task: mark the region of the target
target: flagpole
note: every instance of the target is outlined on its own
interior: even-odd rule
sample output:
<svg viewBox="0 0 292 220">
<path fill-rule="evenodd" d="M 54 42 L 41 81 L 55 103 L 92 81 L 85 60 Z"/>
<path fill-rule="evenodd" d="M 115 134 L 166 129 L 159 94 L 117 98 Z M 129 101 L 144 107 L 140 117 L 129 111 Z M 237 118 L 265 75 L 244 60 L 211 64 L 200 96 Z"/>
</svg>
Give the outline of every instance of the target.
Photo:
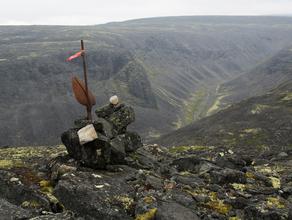
<svg viewBox="0 0 292 220">
<path fill-rule="evenodd" d="M 83 51 L 82 56 L 83 63 L 84 77 L 86 93 L 87 101 L 88 101 L 87 110 L 87 119 L 91 121 L 92 121 L 91 109 L 91 105 L 88 93 L 88 89 L 87 74 L 87 68 L 86 63 L 85 52 L 84 43 L 82 39 L 81 42 L 81 50 Z"/>
</svg>

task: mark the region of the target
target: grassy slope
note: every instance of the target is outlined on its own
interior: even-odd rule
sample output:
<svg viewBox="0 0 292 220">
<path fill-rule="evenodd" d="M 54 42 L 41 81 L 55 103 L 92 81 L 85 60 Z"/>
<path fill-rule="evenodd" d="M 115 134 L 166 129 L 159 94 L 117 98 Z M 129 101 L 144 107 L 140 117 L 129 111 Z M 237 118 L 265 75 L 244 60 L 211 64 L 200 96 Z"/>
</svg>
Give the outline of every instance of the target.
<svg viewBox="0 0 292 220">
<path fill-rule="evenodd" d="M 261 95 L 274 88 L 286 81 L 292 79 L 292 47 L 287 47 L 271 58 L 260 64 L 251 71 L 241 75 L 233 80 L 229 82 L 223 84 L 218 91 L 217 100 L 219 100 L 222 94 L 225 94 L 223 98 L 221 98 L 218 109 L 221 109 L 233 103 L 238 102 L 247 98 L 252 97 L 257 95 Z"/>
<path fill-rule="evenodd" d="M 259 150 L 271 147 L 275 147 L 279 148 L 284 147 L 292 147 L 292 139 L 291 135 L 292 127 L 292 80 L 283 84 L 277 88 L 264 95 L 251 98 L 234 105 L 211 116 L 169 134 L 168 134 L 157 140 L 157 143 L 169 146 L 190 145 L 210 145 L 232 147 L 247 147 L 251 149 Z"/>
</svg>

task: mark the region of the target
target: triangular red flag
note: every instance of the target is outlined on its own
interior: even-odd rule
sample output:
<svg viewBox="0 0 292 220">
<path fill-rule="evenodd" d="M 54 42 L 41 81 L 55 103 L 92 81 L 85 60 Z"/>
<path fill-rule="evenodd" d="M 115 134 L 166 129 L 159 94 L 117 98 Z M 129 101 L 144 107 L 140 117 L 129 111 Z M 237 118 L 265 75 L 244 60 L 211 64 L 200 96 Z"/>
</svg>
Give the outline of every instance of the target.
<svg viewBox="0 0 292 220">
<path fill-rule="evenodd" d="M 66 61 L 70 61 L 76 58 L 81 56 L 82 55 L 84 51 L 82 50 L 80 51 L 66 59 Z"/>
</svg>

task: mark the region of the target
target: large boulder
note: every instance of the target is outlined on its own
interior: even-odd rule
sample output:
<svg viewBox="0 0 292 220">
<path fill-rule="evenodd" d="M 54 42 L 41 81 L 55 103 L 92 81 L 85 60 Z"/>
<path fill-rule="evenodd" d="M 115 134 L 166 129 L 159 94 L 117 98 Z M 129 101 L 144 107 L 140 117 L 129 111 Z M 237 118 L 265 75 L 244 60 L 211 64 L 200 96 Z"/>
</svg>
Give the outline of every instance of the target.
<svg viewBox="0 0 292 220">
<path fill-rule="evenodd" d="M 106 119 L 109 122 L 113 125 L 118 134 L 125 133 L 127 126 L 131 123 L 135 121 L 135 115 L 134 111 L 132 107 L 121 104 L 114 106 L 110 104 L 101 108 L 96 110 L 96 113 L 97 117 Z"/>
<path fill-rule="evenodd" d="M 102 134 L 110 139 L 115 138 L 113 137 L 117 136 L 117 132 L 114 128 L 113 124 L 107 121 L 106 119 L 102 118 L 97 118 L 93 123 L 94 126 L 96 131 Z"/>
<path fill-rule="evenodd" d="M 104 171 L 99 171 L 98 173 L 88 172 L 73 172 L 61 177 L 54 191 L 55 194 L 63 204 L 67 210 L 70 210 L 78 214 L 86 219 L 121 220 L 134 219 L 130 217 L 133 212 L 132 207 L 134 203 L 134 188 L 127 183 L 127 179 L 131 174 L 131 169 L 129 169 L 124 171 L 115 173 Z"/>
<path fill-rule="evenodd" d="M 141 138 L 138 133 L 134 132 L 126 132 L 125 135 L 125 149 L 126 153 L 130 153 L 136 151 L 137 149 L 142 147 L 143 146 Z"/>
<path fill-rule="evenodd" d="M 178 171 L 190 171 L 195 170 L 196 167 L 200 164 L 202 160 L 200 158 L 196 157 L 182 157 L 184 158 L 179 158 L 174 160 L 171 165 L 175 166 L 176 167 Z"/>
<path fill-rule="evenodd" d="M 236 183 L 246 183 L 246 177 L 244 173 L 240 171 L 227 168 L 224 169 L 220 171 L 212 171 L 210 172 L 211 178 L 211 182 L 214 183 L 219 184 Z"/>
<path fill-rule="evenodd" d="M 110 116 L 108 120 L 112 123 L 119 134 L 124 133 L 125 133 L 127 126 L 131 123 L 135 121 L 135 114 L 133 108 L 129 106 L 124 106 L 124 107 L 120 109 L 121 110 L 115 112 Z"/>
<path fill-rule="evenodd" d="M 106 105 L 97 109 L 96 110 L 95 112 L 98 118 L 102 118 L 107 119 L 111 116 L 110 115 L 117 111 L 118 111 L 125 106 L 124 104 L 120 104 L 116 105 L 115 105 L 110 104 Z"/>
<path fill-rule="evenodd" d="M 29 212 L 29 211 L 22 208 L 13 204 L 12 204 L 5 200 L 0 198 L 0 207 L 1 219 L 5 220 L 14 219 L 29 219 L 31 216 L 32 218 L 32 213 Z"/>
<path fill-rule="evenodd" d="M 108 146 L 109 139 L 105 136 L 99 133 L 97 133 L 98 137 L 99 138 L 94 141 L 81 145 L 79 142 L 79 138 L 77 133 L 79 129 L 71 129 L 62 134 L 61 138 L 68 152 L 69 156 L 79 161 L 84 165 L 93 168 L 105 168 L 106 164 L 106 163 L 110 161 L 110 150 Z"/>
<path fill-rule="evenodd" d="M 125 139 L 124 135 L 118 135 L 118 136 L 111 140 L 109 144 L 110 145 L 111 153 L 111 158 L 110 163 L 113 164 L 121 164 L 125 163 L 126 152 L 125 149 Z"/>
</svg>

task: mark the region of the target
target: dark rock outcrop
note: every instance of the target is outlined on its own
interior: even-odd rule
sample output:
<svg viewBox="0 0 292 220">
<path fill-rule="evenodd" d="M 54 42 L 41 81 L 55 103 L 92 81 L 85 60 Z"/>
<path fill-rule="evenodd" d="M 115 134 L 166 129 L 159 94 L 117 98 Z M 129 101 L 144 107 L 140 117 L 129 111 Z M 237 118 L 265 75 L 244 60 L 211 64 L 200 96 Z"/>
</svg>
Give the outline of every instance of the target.
<svg viewBox="0 0 292 220">
<path fill-rule="evenodd" d="M 76 128 L 70 129 L 62 134 L 62 141 L 66 147 L 69 155 L 70 156 L 85 166 L 97 169 L 104 169 L 109 164 L 125 164 L 125 159 L 128 153 L 132 152 L 142 146 L 142 142 L 140 137 L 136 132 L 127 132 L 127 126 L 135 120 L 135 114 L 133 109 L 129 106 L 122 104 L 114 105 L 110 104 L 96 110 L 97 120 L 92 122 L 82 119 L 75 121 Z M 93 125 L 97 135 L 97 139 L 84 144 L 80 144 L 78 133 L 79 130 L 89 124 Z"/>
<path fill-rule="evenodd" d="M 31 217 L 32 215 L 29 211 L 15 205 L 10 203 L 6 200 L 0 198 L 0 207 L 1 219 L 6 219 L 4 220 L 13 219 L 27 219 Z"/>
<path fill-rule="evenodd" d="M 48 147 L 49 151 L 42 148 L 36 150 L 44 153 L 30 153 L 25 163 L 8 166 L 8 162 L 3 163 L 3 153 L 7 160 L 21 150 L 12 148 L 0 150 L 0 171 L 0 211 L 5 210 L 3 216 L 11 218 L 54 219 L 99 219 L 103 220 L 118 219 L 154 220 L 179 219 L 189 220 L 200 219 L 208 220 L 215 219 L 291 219 L 292 198 L 291 193 L 292 180 L 291 176 L 292 156 L 290 151 L 285 151 L 288 155 L 284 161 L 280 158 L 270 161 L 270 157 L 278 156 L 273 151 L 256 157 L 249 155 L 243 157 L 243 152 L 239 151 L 229 152 L 221 148 L 206 148 L 195 151 L 184 151 L 176 152 L 172 149 L 163 148 L 157 145 L 145 145 L 134 151 L 127 153 L 124 164 L 108 164 L 105 170 L 83 167 L 81 163 L 64 153 L 64 148 L 59 148 L 51 159 L 45 157 L 55 149 Z M 235 158 L 244 158 L 245 166 L 225 167 L 224 163 L 217 163 L 217 161 L 228 161 L 231 156 Z M 37 174 L 24 172 L 22 168 L 14 166 L 30 166 Z M 251 163 L 248 158 L 253 158 Z"/>
<path fill-rule="evenodd" d="M 227 168 L 224 169 L 219 171 L 213 171 L 210 173 L 212 182 L 217 184 L 234 183 L 246 183 L 246 180 L 245 175 L 243 172 Z"/>
<path fill-rule="evenodd" d="M 3 198 L 12 203 L 18 206 L 22 206 L 25 202 L 29 201 L 33 201 L 40 209 L 45 210 L 50 210 L 50 201 L 40 193 L 25 185 L 22 182 L 19 178 L 17 178 L 15 174 L 5 170 L 0 170 L 0 192 L 1 196 L 0 198 Z"/>
<path fill-rule="evenodd" d="M 133 194 L 134 190 L 132 186 L 126 184 L 126 178 L 128 175 L 129 170 L 126 171 L 115 174 L 108 172 L 103 172 L 96 174 L 92 172 L 74 172 L 61 177 L 56 187 L 54 192 L 57 197 L 60 198 L 61 203 L 68 209 L 77 213 L 87 219 L 102 219 L 107 220 L 120 219 L 120 220 L 133 219 L 127 213 L 127 211 L 132 212 L 123 207 L 132 202 L 130 198 L 134 195 L 128 196 L 128 194 Z M 129 209 L 131 208 L 129 204 Z"/>
<path fill-rule="evenodd" d="M 158 207 L 159 207 L 158 210 L 156 218 L 158 220 L 175 220 L 179 219 L 188 220 L 198 220 L 200 219 L 194 212 L 187 208 L 177 203 L 173 202 L 161 202 Z"/>
</svg>

